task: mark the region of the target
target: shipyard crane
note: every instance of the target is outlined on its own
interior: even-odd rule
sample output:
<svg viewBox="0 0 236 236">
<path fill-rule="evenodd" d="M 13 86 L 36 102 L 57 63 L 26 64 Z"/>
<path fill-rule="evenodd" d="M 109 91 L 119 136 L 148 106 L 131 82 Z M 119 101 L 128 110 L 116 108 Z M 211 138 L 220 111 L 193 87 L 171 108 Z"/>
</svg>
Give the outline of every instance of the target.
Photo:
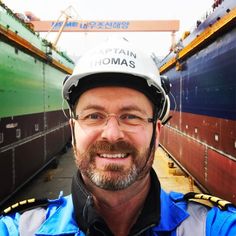
<svg viewBox="0 0 236 236">
<path fill-rule="evenodd" d="M 43 21 L 34 16 L 31 12 L 25 12 L 26 15 L 34 26 L 34 30 L 37 32 L 59 32 L 56 40 L 54 43 L 55 46 L 62 32 L 171 32 L 172 40 L 172 47 L 175 43 L 175 32 L 179 30 L 179 20 L 70 20 L 68 19 L 73 18 L 68 14 L 68 9 L 62 12 L 65 16 L 65 21 L 58 20 L 51 20 Z"/>
</svg>

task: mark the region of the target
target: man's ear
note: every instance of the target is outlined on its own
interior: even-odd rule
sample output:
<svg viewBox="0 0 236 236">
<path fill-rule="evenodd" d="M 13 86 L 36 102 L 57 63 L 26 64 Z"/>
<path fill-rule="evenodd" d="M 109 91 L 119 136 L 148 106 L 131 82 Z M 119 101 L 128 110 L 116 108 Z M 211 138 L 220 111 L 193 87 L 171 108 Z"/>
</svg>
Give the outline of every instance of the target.
<svg viewBox="0 0 236 236">
<path fill-rule="evenodd" d="M 159 142 L 161 130 L 162 125 L 160 120 L 158 120 L 156 124 L 156 134 L 155 147 L 158 148 L 159 144 Z"/>
</svg>

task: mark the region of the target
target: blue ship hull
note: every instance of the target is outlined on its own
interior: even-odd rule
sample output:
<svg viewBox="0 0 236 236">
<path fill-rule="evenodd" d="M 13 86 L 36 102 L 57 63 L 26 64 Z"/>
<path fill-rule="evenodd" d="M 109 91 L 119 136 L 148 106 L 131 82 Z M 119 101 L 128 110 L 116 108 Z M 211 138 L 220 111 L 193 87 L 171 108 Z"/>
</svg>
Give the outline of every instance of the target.
<svg viewBox="0 0 236 236">
<path fill-rule="evenodd" d="M 172 84 L 171 113 L 173 117 L 164 129 L 161 139 L 162 144 L 176 160 L 206 191 L 236 203 L 236 191 L 235 187 L 236 177 L 236 65 L 236 2 L 232 0 L 225 0 L 196 29 L 179 44 L 179 50 L 172 52 L 161 62 L 160 67 L 161 74 L 168 76 Z"/>
</svg>

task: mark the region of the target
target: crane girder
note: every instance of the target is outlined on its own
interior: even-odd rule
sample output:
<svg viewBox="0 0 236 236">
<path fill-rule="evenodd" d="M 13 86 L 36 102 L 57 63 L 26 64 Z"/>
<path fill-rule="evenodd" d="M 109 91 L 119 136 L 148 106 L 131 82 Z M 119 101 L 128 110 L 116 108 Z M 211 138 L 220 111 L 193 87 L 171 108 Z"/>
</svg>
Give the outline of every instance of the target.
<svg viewBox="0 0 236 236">
<path fill-rule="evenodd" d="M 64 27 L 63 32 L 175 32 L 179 30 L 179 20 L 79 20 L 70 20 L 66 22 Z M 34 30 L 37 32 L 47 32 L 51 29 L 51 32 L 58 32 L 63 24 L 63 21 L 46 21 L 36 20 L 31 22 L 34 26 Z"/>
</svg>

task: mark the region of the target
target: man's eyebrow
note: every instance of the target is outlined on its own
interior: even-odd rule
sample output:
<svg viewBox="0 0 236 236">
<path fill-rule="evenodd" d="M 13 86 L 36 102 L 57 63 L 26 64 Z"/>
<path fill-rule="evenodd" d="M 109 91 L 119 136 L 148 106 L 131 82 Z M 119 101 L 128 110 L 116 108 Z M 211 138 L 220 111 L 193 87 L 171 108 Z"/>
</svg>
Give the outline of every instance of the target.
<svg viewBox="0 0 236 236">
<path fill-rule="evenodd" d="M 139 112 L 146 115 L 148 113 L 145 110 L 140 107 L 136 105 L 127 105 L 123 107 L 122 107 L 119 112 L 127 112 L 134 111 Z M 86 110 L 92 109 L 101 111 L 105 111 L 106 110 L 103 106 L 94 104 L 89 104 L 84 107 L 83 108 L 84 112 Z"/>
<path fill-rule="evenodd" d="M 91 104 L 86 105 L 85 108 L 84 106 L 82 110 L 87 110 L 91 109 L 100 110 L 104 111 L 105 109 L 103 106 L 99 105 Z"/>
<path fill-rule="evenodd" d="M 121 109 L 121 112 L 132 111 L 136 111 L 140 112 L 144 114 L 148 114 L 147 113 L 145 110 L 138 106 L 134 105 L 128 105 L 130 106 L 126 106 Z"/>
</svg>

